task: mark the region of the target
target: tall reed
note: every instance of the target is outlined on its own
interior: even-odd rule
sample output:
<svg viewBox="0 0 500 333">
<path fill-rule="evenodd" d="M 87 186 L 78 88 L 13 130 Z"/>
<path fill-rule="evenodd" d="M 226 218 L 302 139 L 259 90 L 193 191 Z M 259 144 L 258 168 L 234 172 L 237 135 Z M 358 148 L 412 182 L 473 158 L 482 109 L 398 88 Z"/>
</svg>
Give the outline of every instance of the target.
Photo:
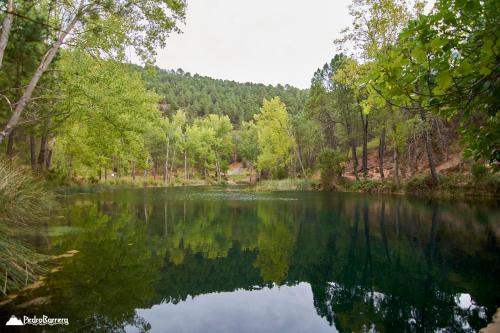
<svg viewBox="0 0 500 333">
<path fill-rule="evenodd" d="M 16 236 L 28 230 L 38 223 L 46 221 L 55 205 L 54 196 L 48 191 L 43 188 L 43 184 L 33 176 L 31 171 L 6 160 L 0 159 L 0 295 L 19 289 L 36 279 L 38 275 L 45 270 L 41 263 L 44 257 L 33 250 Z"/>
</svg>

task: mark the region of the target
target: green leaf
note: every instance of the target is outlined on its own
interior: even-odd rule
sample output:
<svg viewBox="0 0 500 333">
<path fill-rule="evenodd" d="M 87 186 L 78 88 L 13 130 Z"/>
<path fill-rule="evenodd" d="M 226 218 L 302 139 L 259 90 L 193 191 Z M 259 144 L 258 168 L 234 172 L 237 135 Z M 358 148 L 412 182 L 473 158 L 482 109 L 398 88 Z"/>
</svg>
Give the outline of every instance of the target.
<svg viewBox="0 0 500 333">
<path fill-rule="evenodd" d="M 440 72 L 436 77 L 437 88 L 442 92 L 446 91 L 453 83 L 453 78 L 449 71 L 445 69 L 445 71 Z"/>
<path fill-rule="evenodd" d="M 426 61 L 427 59 L 427 54 L 424 49 L 420 48 L 422 47 L 418 47 L 414 49 L 413 49 L 411 53 L 412 57 L 415 58 L 416 61 L 422 63 Z"/>
</svg>

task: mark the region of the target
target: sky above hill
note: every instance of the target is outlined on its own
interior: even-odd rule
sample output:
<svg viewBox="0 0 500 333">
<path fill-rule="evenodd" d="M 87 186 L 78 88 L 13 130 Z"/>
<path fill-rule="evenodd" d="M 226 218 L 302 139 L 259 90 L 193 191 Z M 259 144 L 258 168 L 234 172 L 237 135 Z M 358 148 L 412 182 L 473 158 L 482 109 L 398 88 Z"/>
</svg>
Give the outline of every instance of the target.
<svg viewBox="0 0 500 333">
<path fill-rule="evenodd" d="M 334 56 L 336 48 L 332 41 L 339 36 L 341 30 L 349 25 L 351 21 L 348 12 L 349 0 L 199 0 L 188 0 L 186 25 L 182 27 L 183 34 L 174 34 L 168 39 L 166 48 L 158 51 L 157 66 L 166 69 L 174 69 L 181 68 L 186 71 L 221 79 L 269 84 L 288 84 L 301 88 L 310 87 L 310 81 L 315 70 Z"/>
</svg>

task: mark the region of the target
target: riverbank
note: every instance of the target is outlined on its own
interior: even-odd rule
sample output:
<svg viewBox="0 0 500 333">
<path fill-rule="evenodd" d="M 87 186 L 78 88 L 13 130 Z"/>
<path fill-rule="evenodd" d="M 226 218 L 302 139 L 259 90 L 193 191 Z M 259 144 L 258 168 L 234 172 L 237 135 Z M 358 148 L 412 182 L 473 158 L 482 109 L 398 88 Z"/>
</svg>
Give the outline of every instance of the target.
<svg viewBox="0 0 500 333">
<path fill-rule="evenodd" d="M 430 177 L 422 176 L 413 177 L 407 180 L 402 181 L 399 187 L 391 180 L 387 180 L 383 181 L 366 179 L 352 180 L 346 178 L 342 178 L 331 184 L 326 188 L 319 180 L 311 179 L 299 179 L 269 180 L 260 182 L 255 185 L 256 191 L 287 191 L 308 190 L 312 191 L 323 190 L 339 192 L 373 193 L 378 194 L 393 194 L 408 195 L 443 198 L 441 197 L 456 198 L 474 197 L 491 198 L 500 198 L 500 177 L 494 176 L 479 182 L 475 182 L 470 176 L 458 175 L 441 176 L 438 184 L 433 184 Z"/>
<path fill-rule="evenodd" d="M 354 180 L 347 178 L 341 178 L 325 187 L 317 177 L 301 178 L 289 178 L 278 180 L 271 180 L 249 181 L 250 178 L 229 176 L 219 182 L 214 179 L 192 179 L 186 180 L 176 178 L 164 183 L 163 179 L 149 177 L 137 177 L 133 179 L 129 177 L 114 178 L 104 181 L 91 183 L 80 180 L 73 180 L 58 184 L 48 182 L 49 186 L 59 193 L 66 194 L 103 191 L 133 187 L 202 187 L 213 186 L 229 188 L 239 186 L 245 186 L 246 191 L 267 192 L 294 191 L 325 191 L 382 194 L 415 195 L 413 196 L 459 198 L 470 197 L 493 198 L 500 198 L 500 175 L 490 175 L 480 180 L 475 180 L 471 175 L 457 174 L 440 176 L 438 184 L 433 184 L 431 178 L 422 174 L 402 181 L 399 187 L 391 180 L 378 180 L 364 179 Z"/>
</svg>

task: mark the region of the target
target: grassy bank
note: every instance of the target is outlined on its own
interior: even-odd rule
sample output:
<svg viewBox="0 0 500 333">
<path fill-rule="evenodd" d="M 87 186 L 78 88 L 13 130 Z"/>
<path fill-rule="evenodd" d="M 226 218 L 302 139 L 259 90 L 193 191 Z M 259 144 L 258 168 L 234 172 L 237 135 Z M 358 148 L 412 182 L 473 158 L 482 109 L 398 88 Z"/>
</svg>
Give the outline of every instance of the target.
<svg viewBox="0 0 500 333">
<path fill-rule="evenodd" d="M 330 191 L 345 192 L 397 194 L 402 194 L 435 197 L 483 197 L 500 198 L 500 175 L 489 175 L 480 179 L 475 179 L 472 175 L 454 174 L 456 175 L 440 176 L 438 184 L 434 184 L 429 176 L 423 175 L 416 176 L 402 181 L 399 187 L 391 180 L 380 181 L 367 179 L 351 180 L 344 178 L 338 180 L 328 186 Z M 282 180 L 266 180 L 258 182 L 255 186 L 255 191 L 304 191 L 325 190 L 325 186 L 322 185 L 320 181 L 312 179 L 284 179 Z"/>
<path fill-rule="evenodd" d="M 342 179 L 335 184 L 335 190 L 349 192 L 374 193 L 382 193 L 403 194 L 423 196 L 448 197 L 500 197 L 500 175 L 488 175 L 481 179 L 475 179 L 472 175 L 456 174 L 440 176 L 438 184 L 434 184 L 430 176 L 426 175 L 419 175 L 401 181 L 399 188 L 392 180 L 381 181 L 368 179 L 352 180 Z"/>
<path fill-rule="evenodd" d="M 182 177 L 171 178 L 165 183 L 161 177 L 146 176 L 137 176 L 134 180 L 131 176 L 111 177 L 106 180 L 71 179 L 58 177 L 58 175 L 49 173 L 46 177 L 48 187 L 64 194 L 104 191 L 123 188 L 142 187 L 220 186 L 249 185 L 249 189 L 262 192 L 283 191 L 312 191 L 325 190 L 343 192 L 406 194 L 422 196 L 455 197 L 473 196 L 484 197 L 500 197 L 500 175 L 481 172 L 470 174 L 459 173 L 448 175 L 440 175 L 438 184 L 434 184 L 428 175 L 418 175 L 402 180 L 399 188 L 392 179 L 381 180 L 365 179 L 353 180 L 343 177 L 334 181 L 325 187 L 317 177 L 303 178 L 289 178 L 277 180 L 261 180 L 257 182 L 250 182 L 248 175 L 235 175 L 229 176 L 219 181 L 215 178 L 194 178 L 186 180 Z"/>
</svg>

